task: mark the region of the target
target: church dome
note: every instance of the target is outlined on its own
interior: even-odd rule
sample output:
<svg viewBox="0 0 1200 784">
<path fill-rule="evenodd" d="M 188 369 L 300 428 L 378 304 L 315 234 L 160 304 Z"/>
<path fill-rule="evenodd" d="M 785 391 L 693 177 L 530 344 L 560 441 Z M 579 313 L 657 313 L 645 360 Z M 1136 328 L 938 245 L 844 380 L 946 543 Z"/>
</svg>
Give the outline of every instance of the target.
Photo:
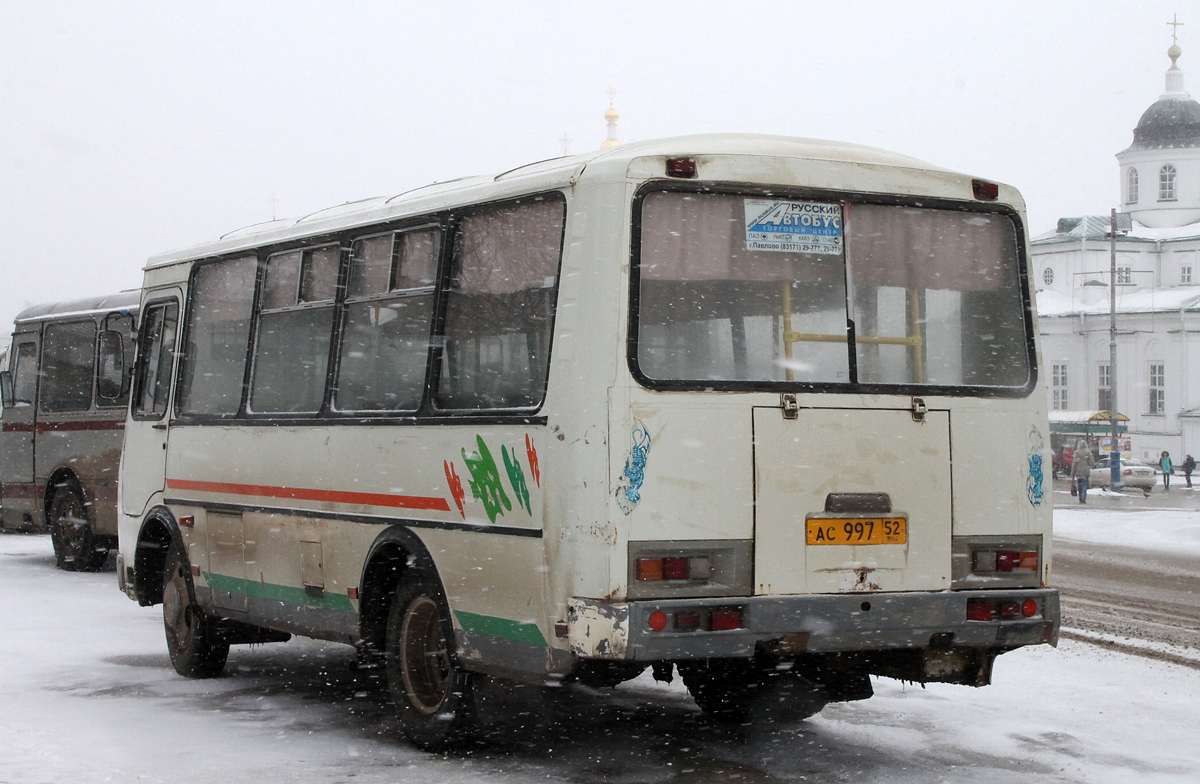
<svg viewBox="0 0 1200 784">
<path fill-rule="evenodd" d="M 1200 147 L 1200 102 L 1190 98 L 1163 97 L 1148 108 L 1143 114 L 1134 130 L 1134 140 L 1129 150 L 1139 150 Z"/>
</svg>

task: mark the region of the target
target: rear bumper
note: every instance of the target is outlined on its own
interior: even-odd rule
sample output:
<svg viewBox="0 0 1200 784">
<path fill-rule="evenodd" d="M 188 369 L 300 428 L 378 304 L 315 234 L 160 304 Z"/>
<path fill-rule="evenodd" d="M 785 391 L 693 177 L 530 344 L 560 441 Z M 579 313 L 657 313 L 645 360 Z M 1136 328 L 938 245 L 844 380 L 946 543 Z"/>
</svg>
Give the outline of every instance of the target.
<svg viewBox="0 0 1200 784">
<path fill-rule="evenodd" d="M 787 653 L 825 653 L 925 648 L 932 645 L 987 649 L 1006 649 L 1035 644 L 1057 644 L 1059 629 L 1059 593 L 1052 589 L 1020 589 L 941 592 L 875 593 L 773 597 L 733 597 L 717 599 L 652 600 L 615 603 L 584 599 L 569 600 L 568 637 L 571 653 L 583 658 L 634 661 L 676 660 L 723 657 L 750 657 L 761 643 L 770 643 Z M 674 630 L 670 624 L 661 631 L 652 631 L 648 618 L 659 610 L 671 618 L 679 611 L 741 608 L 744 628 L 726 631 Z M 1038 601 L 1039 611 L 1034 617 L 1014 620 L 966 621 L 966 604 L 969 599 Z"/>
</svg>

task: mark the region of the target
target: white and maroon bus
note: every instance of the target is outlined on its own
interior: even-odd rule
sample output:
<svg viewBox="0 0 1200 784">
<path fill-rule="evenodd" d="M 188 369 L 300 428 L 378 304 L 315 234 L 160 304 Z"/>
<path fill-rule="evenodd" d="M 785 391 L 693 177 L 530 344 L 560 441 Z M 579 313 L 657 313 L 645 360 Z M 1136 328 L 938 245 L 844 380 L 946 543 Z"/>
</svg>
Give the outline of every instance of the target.
<svg viewBox="0 0 1200 784">
<path fill-rule="evenodd" d="M 2 431 L 0 435 L 0 526 L 10 530 L 49 529 L 60 569 L 93 571 L 102 567 L 111 548 L 116 546 L 117 522 L 116 510 L 117 476 L 125 424 L 139 291 L 128 291 L 113 295 L 30 307 L 16 317 L 7 363 L 0 370 L 0 388 L 3 396 Z"/>
</svg>

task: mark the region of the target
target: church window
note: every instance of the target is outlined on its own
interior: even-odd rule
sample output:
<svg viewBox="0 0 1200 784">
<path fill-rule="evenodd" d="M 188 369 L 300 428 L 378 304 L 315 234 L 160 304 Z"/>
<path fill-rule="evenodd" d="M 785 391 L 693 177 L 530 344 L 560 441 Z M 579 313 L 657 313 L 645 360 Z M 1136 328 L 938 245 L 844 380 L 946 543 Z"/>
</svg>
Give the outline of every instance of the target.
<svg viewBox="0 0 1200 784">
<path fill-rule="evenodd" d="M 1174 166 L 1170 164 L 1166 164 L 1160 170 L 1159 187 L 1159 201 L 1176 201 L 1176 170 Z"/>
<path fill-rule="evenodd" d="M 1051 285 L 1054 281 L 1054 270 L 1050 267 L 1046 267 L 1043 272 L 1043 280 L 1046 285 Z"/>
<path fill-rule="evenodd" d="M 1052 364 L 1052 409 L 1057 410 L 1068 410 L 1068 391 L 1067 387 L 1068 369 L 1066 364 Z"/>
<path fill-rule="evenodd" d="M 1156 415 L 1161 415 L 1165 413 L 1165 364 L 1152 362 L 1149 366 L 1149 414 Z"/>
<path fill-rule="evenodd" d="M 1132 285 L 1132 271 L 1131 267 L 1117 267 L 1117 285 Z"/>
<path fill-rule="evenodd" d="M 1127 182 L 1127 203 L 1134 204 L 1138 202 L 1138 172 L 1136 168 L 1131 167 L 1128 171 Z"/>
<path fill-rule="evenodd" d="M 1190 285 L 1193 282 L 1192 275 L 1192 265 L 1182 265 L 1180 271 L 1180 284 Z"/>
<path fill-rule="evenodd" d="M 1111 366 L 1107 364 L 1099 365 L 1098 372 L 1098 389 L 1097 410 L 1111 411 L 1112 401 Z"/>
</svg>

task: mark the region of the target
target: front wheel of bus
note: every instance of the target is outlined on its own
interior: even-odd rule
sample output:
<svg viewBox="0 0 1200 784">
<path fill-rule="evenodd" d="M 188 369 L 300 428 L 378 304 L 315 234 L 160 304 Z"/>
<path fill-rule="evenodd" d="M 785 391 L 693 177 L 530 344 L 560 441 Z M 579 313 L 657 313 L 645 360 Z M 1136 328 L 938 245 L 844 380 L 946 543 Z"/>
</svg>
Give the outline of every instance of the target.
<svg viewBox="0 0 1200 784">
<path fill-rule="evenodd" d="M 99 544 L 92 528 L 79 486 L 71 479 L 59 485 L 50 503 L 49 518 L 52 543 L 58 568 L 69 571 L 96 571 L 102 568 L 108 556 L 108 549 Z"/>
<path fill-rule="evenodd" d="M 454 662 L 437 591 L 426 579 L 406 579 L 401 581 L 389 611 L 386 633 L 386 667 L 389 689 L 399 711 L 404 734 L 418 746 L 427 750 L 443 749 L 460 743 L 472 736 L 475 726 L 470 678 Z"/>
<path fill-rule="evenodd" d="M 213 622 L 191 601 L 185 569 L 189 568 L 177 544 L 171 543 L 164 567 L 162 604 L 167 645 L 172 665 L 179 674 L 191 678 L 206 678 L 218 676 L 225 666 L 230 645 L 216 638 Z"/>
</svg>

